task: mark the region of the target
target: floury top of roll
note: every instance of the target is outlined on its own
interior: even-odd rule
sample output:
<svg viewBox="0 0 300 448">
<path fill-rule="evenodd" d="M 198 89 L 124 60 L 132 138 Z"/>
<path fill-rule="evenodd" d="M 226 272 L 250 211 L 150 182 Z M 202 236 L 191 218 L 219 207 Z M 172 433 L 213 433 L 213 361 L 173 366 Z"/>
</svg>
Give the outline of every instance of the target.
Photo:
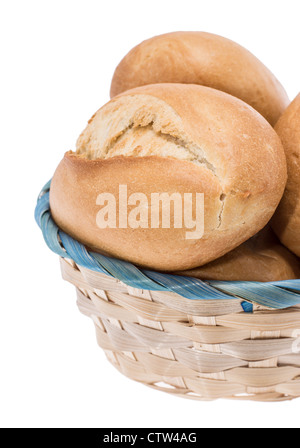
<svg viewBox="0 0 300 448">
<path fill-rule="evenodd" d="M 202 86 L 175 83 L 150 85 L 128 91 L 114 98 L 94 115 L 79 138 L 76 153 L 67 153 L 57 169 L 51 185 L 50 200 L 52 215 L 60 228 L 94 250 L 149 268 L 170 271 L 191 269 L 213 261 L 237 247 L 261 230 L 271 219 L 283 195 L 287 178 L 286 158 L 279 138 L 274 130 L 262 116 L 246 103 L 226 93 Z M 126 186 L 126 196 L 141 195 L 149 200 L 139 210 L 139 218 L 151 215 L 151 194 L 191 194 L 193 198 L 198 194 L 203 195 L 204 232 L 200 239 L 188 239 L 186 235 L 190 228 L 186 226 L 165 228 L 161 225 L 165 209 L 159 217 L 159 226 L 115 226 L 99 229 L 96 218 L 103 200 L 99 201 L 99 194 L 108 194 L 115 199 L 116 223 L 124 222 L 124 210 L 134 204 L 120 204 L 120 186 Z M 175 206 L 170 208 L 172 223 L 175 217 Z M 142 196 L 135 196 L 135 206 Z"/>
<path fill-rule="evenodd" d="M 154 37 L 141 43 L 130 51 L 120 63 L 116 69 L 111 86 L 111 98 L 127 90 L 144 85 L 160 83 L 172 83 L 197 84 L 217 89 L 235 96 L 249 104 L 258 111 L 274 126 L 289 103 L 288 97 L 283 87 L 267 67 L 250 52 L 233 41 L 217 35 L 203 32 L 175 32 Z"/>
</svg>

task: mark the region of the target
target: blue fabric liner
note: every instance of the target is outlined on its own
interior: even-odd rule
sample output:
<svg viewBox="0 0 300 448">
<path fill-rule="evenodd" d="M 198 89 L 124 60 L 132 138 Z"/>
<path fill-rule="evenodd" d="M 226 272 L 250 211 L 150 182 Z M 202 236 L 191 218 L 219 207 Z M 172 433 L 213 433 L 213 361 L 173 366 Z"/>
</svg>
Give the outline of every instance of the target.
<svg viewBox="0 0 300 448">
<path fill-rule="evenodd" d="M 248 313 L 253 312 L 253 303 L 276 309 L 285 309 L 300 304 L 300 280 L 295 280 L 265 283 L 251 282 L 202 281 L 193 278 L 162 273 L 141 269 L 128 262 L 105 256 L 88 250 L 80 243 L 59 229 L 53 220 L 50 211 L 49 194 L 51 183 L 51 179 L 44 187 L 39 195 L 35 211 L 35 219 L 43 234 L 44 239 L 49 248 L 60 257 L 72 259 L 75 263 L 87 269 L 111 276 L 134 288 L 147 290 L 173 292 L 191 300 L 243 300 L 241 304 L 241 311 Z"/>
</svg>

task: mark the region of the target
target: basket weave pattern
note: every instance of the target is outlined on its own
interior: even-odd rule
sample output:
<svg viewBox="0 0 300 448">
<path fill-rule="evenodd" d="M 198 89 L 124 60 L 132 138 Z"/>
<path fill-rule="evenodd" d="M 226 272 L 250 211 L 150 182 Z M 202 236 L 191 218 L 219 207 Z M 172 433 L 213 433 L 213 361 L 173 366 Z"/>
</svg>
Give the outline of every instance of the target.
<svg viewBox="0 0 300 448">
<path fill-rule="evenodd" d="M 84 246 L 60 230 L 51 217 L 49 200 L 50 180 L 39 195 L 35 213 L 36 221 L 42 231 L 45 242 L 52 251 L 60 256 L 63 278 L 76 286 L 79 310 L 84 314 L 92 318 L 95 324 L 98 343 L 111 363 L 126 376 L 153 388 L 190 399 L 207 400 L 226 398 L 265 401 L 281 401 L 300 397 L 300 280 L 264 283 L 252 282 L 206 282 L 196 279 L 143 270 L 129 263 L 88 251 Z"/>
<path fill-rule="evenodd" d="M 244 313 L 239 300 L 193 301 L 171 292 L 141 290 L 130 287 L 113 277 L 86 269 L 68 260 L 61 259 L 62 277 L 76 286 L 79 308 L 82 313 L 92 318 L 95 325 L 98 344 L 105 352 L 108 359 L 121 373 L 134 380 L 156 389 L 187 398 L 205 400 L 224 398 L 246 399 L 264 401 L 279 401 L 288 400 L 300 396 L 300 354 L 294 352 L 300 325 L 300 305 L 284 310 L 271 310 L 255 304 L 253 313 Z"/>
</svg>

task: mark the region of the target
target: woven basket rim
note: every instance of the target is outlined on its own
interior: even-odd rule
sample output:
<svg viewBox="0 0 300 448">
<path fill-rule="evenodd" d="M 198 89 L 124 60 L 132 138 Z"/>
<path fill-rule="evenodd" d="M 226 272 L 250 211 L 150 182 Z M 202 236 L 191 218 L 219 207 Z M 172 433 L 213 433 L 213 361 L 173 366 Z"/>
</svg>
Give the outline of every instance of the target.
<svg viewBox="0 0 300 448">
<path fill-rule="evenodd" d="M 289 280 L 265 283 L 242 281 L 204 281 L 194 278 L 168 274 L 142 269 L 128 262 L 106 256 L 87 250 L 86 247 L 65 233 L 57 226 L 52 218 L 50 209 L 49 196 L 51 184 L 51 179 L 42 189 L 38 197 L 35 213 L 36 222 L 42 231 L 45 242 L 50 249 L 61 257 L 71 259 L 80 266 L 113 277 L 134 288 L 147 290 L 172 292 L 192 300 L 245 300 L 242 305 L 245 312 L 253 312 L 252 303 L 275 309 L 286 309 L 300 304 L 300 280 Z"/>
</svg>

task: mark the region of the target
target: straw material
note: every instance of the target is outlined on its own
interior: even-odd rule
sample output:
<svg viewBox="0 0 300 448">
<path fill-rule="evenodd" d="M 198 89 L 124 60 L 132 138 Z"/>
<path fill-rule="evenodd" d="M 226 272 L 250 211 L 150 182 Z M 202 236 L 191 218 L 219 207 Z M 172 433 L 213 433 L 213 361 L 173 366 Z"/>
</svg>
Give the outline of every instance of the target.
<svg viewBox="0 0 300 448">
<path fill-rule="evenodd" d="M 245 313 L 241 305 L 244 300 L 189 300 L 172 292 L 141 290 L 128 286 L 112 276 L 87 269 L 69 260 L 61 259 L 62 277 L 76 286 L 79 310 L 85 315 L 91 317 L 95 325 L 98 344 L 105 352 L 108 359 L 121 373 L 134 380 L 158 390 L 190 399 L 209 400 L 224 398 L 263 401 L 278 401 L 289 400 L 300 396 L 300 305 L 283 310 L 274 310 L 258 305 L 253 304 L 253 313 Z"/>
</svg>

